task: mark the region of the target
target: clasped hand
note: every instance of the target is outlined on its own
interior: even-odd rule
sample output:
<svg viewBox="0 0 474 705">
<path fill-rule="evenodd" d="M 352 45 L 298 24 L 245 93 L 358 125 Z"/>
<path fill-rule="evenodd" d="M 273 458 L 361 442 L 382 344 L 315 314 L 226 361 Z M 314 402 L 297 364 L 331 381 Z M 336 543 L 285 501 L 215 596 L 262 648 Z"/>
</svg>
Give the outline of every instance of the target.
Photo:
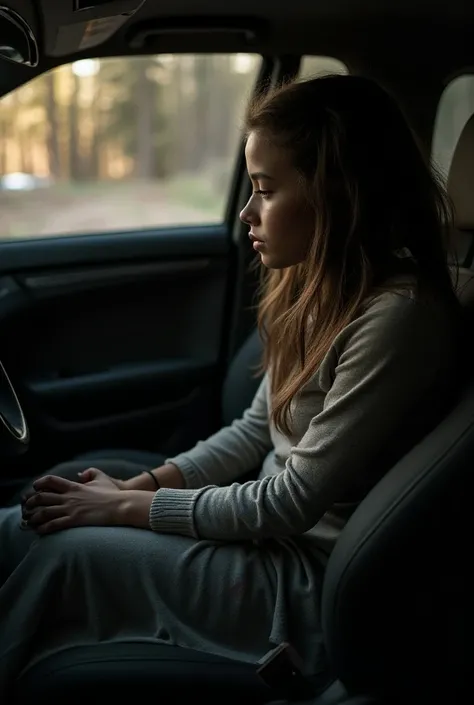
<svg viewBox="0 0 474 705">
<path fill-rule="evenodd" d="M 117 524 L 121 499 L 121 491 L 114 480 L 99 470 L 92 468 L 80 474 L 80 482 L 74 482 L 67 479 L 51 475 L 40 478 L 33 483 L 33 491 L 24 497 L 22 504 L 22 521 L 24 528 L 31 528 L 39 534 L 46 534 L 69 528 L 83 526 L 108 526 Z"/>
</svg>

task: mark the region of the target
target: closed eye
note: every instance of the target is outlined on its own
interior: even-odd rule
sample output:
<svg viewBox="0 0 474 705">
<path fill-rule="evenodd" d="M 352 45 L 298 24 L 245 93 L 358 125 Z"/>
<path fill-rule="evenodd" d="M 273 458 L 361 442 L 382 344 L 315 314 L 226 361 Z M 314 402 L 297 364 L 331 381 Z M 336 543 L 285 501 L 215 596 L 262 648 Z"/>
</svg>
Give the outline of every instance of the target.
<svg viewBox="0 0 474 705">
<path fill-rule="evenodd" d="M 268 198 L 271 194 L 272 192 L 267 190 L 263 190 L 259 189 L 260 190 L 255 190 L 254 193 L 255 195 L 259 195 L 263 198 Z"/>
</svg>

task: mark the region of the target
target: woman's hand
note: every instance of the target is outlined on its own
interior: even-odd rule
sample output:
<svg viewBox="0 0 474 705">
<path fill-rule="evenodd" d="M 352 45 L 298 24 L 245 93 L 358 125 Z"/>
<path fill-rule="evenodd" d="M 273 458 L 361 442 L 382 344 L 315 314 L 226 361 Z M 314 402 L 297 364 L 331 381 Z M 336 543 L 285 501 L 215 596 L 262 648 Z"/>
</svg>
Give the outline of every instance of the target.
<svg viewBox="0 0 474 705">
<path fill-rule="evenodd" d="M 110 476 L 105 473 L 97 468 L 92 467 L 78 473 L 79 482 L 85 484 L 100 479 L 107 480 L 120 490 L 127 489 L 127 482 Z"/>
<path fill-rule="evenodd" d="M 156 492 L 157 486 L 153 479 L 148 472 L 143 472 L 127 480 L 121 480 L 108 476 L 102 471 L 96 468 L 90 468 L 78 474 L 80 483 L 88 483 L 101 477 L 106 478 L 113 483 L 121 490 L 135 490 Z M 184 487 L 184 479 L 179 469 L 174 464 L 167 464 L 156 468 L 152 471 L 160 486 L 169 488 L 180 489 Z"/>
<path fill-rule="evenodd" d="M 46 534 L 69 528 L 83 526 L 112 526 L 120 523 L 121 507 L 123 495 L 113 479 L 98 470 L 94 479 L 84 484 L 75 482 L 56 476 L 45 476 L 35 481 L 33 486 L 35 493 L 26 498 L 22 506 L 23 520 L 39 534 Z"/>
<path fill-rule="evenodd" d="M 109 480 L 112 483 L 120 490 L 145 490 L 156 491 L 156 486 L 149 474 L 144 472 L 127 480 L 123 480 L 111 477 L 97 468 L 92 467 L 78 473 L 79 482 L 86 484 L 91 482 L 100 478 Z"/>
</svg>

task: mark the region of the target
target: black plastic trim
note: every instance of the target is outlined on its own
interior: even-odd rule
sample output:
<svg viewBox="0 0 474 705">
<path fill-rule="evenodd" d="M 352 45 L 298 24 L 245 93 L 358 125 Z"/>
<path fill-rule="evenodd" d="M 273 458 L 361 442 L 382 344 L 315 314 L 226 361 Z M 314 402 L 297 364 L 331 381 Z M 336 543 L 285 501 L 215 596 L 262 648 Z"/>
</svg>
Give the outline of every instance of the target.
<svg viewBox="0 0 474 705">
<path fill-rule="evenodd" d="M 1 273 L 25 271 L 39 268 L 97 263 L 103 265 L 106 254 L 107 261 L 125 261 L 130 262 L 137 259 L 161 259 L 191 256 L 210 257 L 229 254 L 230 244 L 226 225 L 196 227 L 135 231 L 116 233 L 79 235 L 6 241 L 0 243 Z"/>
</svg>

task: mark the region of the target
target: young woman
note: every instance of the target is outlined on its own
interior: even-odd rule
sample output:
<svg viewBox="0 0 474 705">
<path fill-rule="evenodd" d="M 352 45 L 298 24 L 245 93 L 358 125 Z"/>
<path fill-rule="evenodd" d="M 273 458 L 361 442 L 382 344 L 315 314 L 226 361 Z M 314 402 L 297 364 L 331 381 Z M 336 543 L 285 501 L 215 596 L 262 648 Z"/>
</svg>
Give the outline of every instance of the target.
<svg viewBox="0 0 474 705">
<path fill-rule="evenodd" d="M 324 659 L 318 603 L 325 562 L 350 513 L 371 487 L 445 410 L 456 364 L 456 320 L 458 308 L 446 262 L 442 231 L 449 215 L 443 195 L 396 103 L 376 84 L 360 77 L 327 77 L 283 86 L 251 102 L 246 119 L 246 162 L 254 191 L 240 216 L 267 273 L 258 318 L 265 346 L 263 380 L 252 404 L 243 417 L 189 451 L 127 481 L 113 479 L 97 469 L 88 469 L 75 481 L 51 475 L 35 481 L 34 491 L 24 505 L 0 510 L 0 683 L 3 688 L 31 661 L 65 646 L 129 640 L 180 645 L 254 663 L 276 644 L 289 640 L 302 657 L 307 674 L 317 671 Z M 261 465 L 258 480 L 239 483 L 239 477 Z M 28 531 L 19 530 L 22 511 Z"/>
</svg>

